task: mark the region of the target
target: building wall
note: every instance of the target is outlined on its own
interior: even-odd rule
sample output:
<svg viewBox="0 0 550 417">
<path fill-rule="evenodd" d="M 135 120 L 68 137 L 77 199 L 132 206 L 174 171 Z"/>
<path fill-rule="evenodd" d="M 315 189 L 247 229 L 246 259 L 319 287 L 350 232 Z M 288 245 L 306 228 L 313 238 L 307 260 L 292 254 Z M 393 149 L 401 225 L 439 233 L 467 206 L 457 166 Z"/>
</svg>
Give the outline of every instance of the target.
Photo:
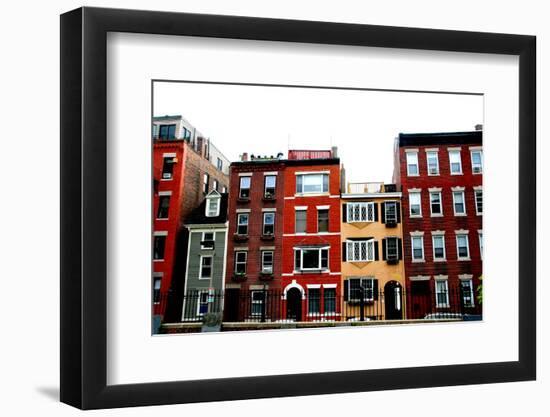
<svg viewBox="0 0 550 417">
<path fill-rule="evenodd" d="M 482 228 L 482 216 L 476 215 L 474 187 L 482 186 L 482 174 L 473 174 L 471 166 L 470 147 L 480 147 L 480 140 L 467 143 L 462 140 L 453 143 L 451 138 L 446 137 L 442 144 L 427 144 L 400 146 L 397 149 L 399 157 L 399 179 L 403 194 L 402 202 L 405 270 L 407 278 L 407 286 L 410 293 L 412 282 L 410 277 L 429 276 L 429 284 L 432 292 L 434 288 L 434 276 L 447 275 L 451 298 L 451 308 L 456 311 L 460 300 L 459 275 L 472 274 L 474 288 L 477 288 L 482 271 L 482 263 L 478 233 Z M 446 262 L 434 262 L 431 231 L 445 231 L 445 240 Z M 457 261 L 456 230 L 468 230 L 470 261 Z M 411 232 L 424 232 L 424 248 L 425 262 L 412 262 Z M 466 216 L 454 216 L 452 191 L 451 187 L 465 187 Z M 430 213 L 429 188 L 441 188 L 443 211 L 443 217 L 432 217 Z M 421 189 L 422 218 L 410 218 L 409 193 L 410 188 Z M 460 147 L 463 175 L 450 175 L 448 147 L 455 148 Z M 428 176 L 427 172 L 426 149 L 438 148 L 440 175 Z M 407 176 L 406 149 L 418 149 L 419 176 Z M 419 317 L 423 314 L 446 310 L 436 308 L 432 303 L 425 307 L 415 307 L 409 304 L 411 318 Z M 466 312 L 479 313 L 481 309 L 476 300 L 476 309 L 466 309 Z"/>
</svg>

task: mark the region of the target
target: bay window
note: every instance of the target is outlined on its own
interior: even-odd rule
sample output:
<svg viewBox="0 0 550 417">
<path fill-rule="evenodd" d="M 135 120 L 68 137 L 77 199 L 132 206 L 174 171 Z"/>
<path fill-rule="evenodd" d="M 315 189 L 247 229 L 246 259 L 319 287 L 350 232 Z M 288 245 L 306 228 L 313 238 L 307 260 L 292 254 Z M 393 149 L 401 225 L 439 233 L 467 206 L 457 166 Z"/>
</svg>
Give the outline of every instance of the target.
<svg viewBox="0 0 550 417">
<path fill-rule="evenodd" d="M 327 193 L 329 190 L 328 184 L 329 182 L 329 174 L 311 173 L 313 174 L 301 174 L 296 176 L 296 194 L 306 194 Z"/>
<path fill-rule="evenodd" d="M 321 270 L 327 270 L 328 268 L 329 247 L 303 247 L 294 249 L 295 255 L 295 271 Z"/>
<path fill-rule="evenodd" d="M 375 260 L 375 248 L 374 246 L 376 242 L 372 239 L 368 240 L 360 240 L 346 241 L 346 260 L 352 262 L 367 262 Z"/>
<path fill-rule="evenodd" d="M 358 222 L 375 222 L 375 206 L 373 202 L 361 202 L 357 203 L 347 203 L 347 223 Z"/>
</svg>

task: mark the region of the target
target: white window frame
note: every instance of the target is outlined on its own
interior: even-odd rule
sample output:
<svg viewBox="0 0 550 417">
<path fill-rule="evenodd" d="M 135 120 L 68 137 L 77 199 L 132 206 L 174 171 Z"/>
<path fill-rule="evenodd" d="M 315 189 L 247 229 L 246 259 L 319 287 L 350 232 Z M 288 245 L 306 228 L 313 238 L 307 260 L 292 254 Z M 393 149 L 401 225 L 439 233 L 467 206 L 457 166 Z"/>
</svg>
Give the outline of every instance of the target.
<svg viewBox="0 0 550 417">
<path fill-rule="evenodd" d="M 475 175 L 479 175 L 483 174 L 483 151 L 480 149 L 472 149 L 470 150 L 471 164 L 472 174 Z M 480 155 L 480 159 L 479 170 L 477 173 L 475 170 L 476 165 L 474 165 L 473 154 L 476 154 L 474 153 L 479 153 Z"/>
<path fill-rule="evenodd" d="M 265 291 L 261 290 L 251 290 L 251 302 L 250 315 L 256 317 L 261 316 L 262 314 L 263 307 L 265 302 Z M 254 299 L 254 294 L 261 294 L 262 298 L 260 302 Z M 253 306 L 255 305 L 260 305 L 260 312 L 254 312 Z"/>
<path fill-rule="evenodd" d="M 405 151 L 406 155 L 407 175 L 408 176 L 418 176 L 420 175 L 419 170 L 418 155 L 418 151 Z M 416 166 L 416 173 L 411 173 L 410 168 L 410 166 Z M 412 158 L 413 156 L 415 160 L 412 164 L 408 158 Z"/>
<path fill-rule="evenodd" d="M 208 173 L 204 173 L 203 176 L 203 191 L 204 193 L 208 193 L 208 189 L 209 181 L 210 177 Z"/>
<path fill-rule="evenodd" d="M 213 255 L 200 255 L 200 262 L 199 267 L 200 265 L 199 271 L 199 275 L 198 279 L 201 280 L 209 280 L 213 278 Z M 210 260 L 210 275 L 206 277 L 203 277 L 203 260 L 209 258 Z"/>
<path fill-rule="evenodd" d="M 450 175 L 463 175 L 463 171 L 461 154 L 461 150 L 459 149 L 449 149 L 448 151 L 449 163 L 449 167 Z M 452 159 L 451 155 L 453 154 L 457 154 L 458 156 L 459 172 L 453 172 L 452 167 Z"/>
<path fill-rule="evenodd" d="M 300 251 L 300 268 L 296 271 L 308 271 L 329 270 L 330 264 L 330 246 L 324 246 L 322 247 L 314 247 L 316 248 L 308 247 L 300 247 L 294 248 L 294 251 Z M 304 264 L 303 259 L 305 250 L 318 250 L 318 268 L 304 268 L 303 265 Z M 322 253 L 323 249 L 327 251 L 327 267 L 325 268 L 322 267 Z M 296 255 L 294 252 L 294 262 L 295 264 Z"/>
<path fill-rule="evenodd" d="M 251 183 L 252 177 L 247 175 L 248 176 L 240 176 L 239 179 L 239 194 L 238 194 L 240 199 L 250 199 L 251 187 Z M 248 190 L 248 196 L 242 197 L 242 191 L 244 190 Z M 243 187 L 243 181 L 248 181 L 248 187 Z"/>
<path fill-rule="evenodd" d="M 295 210 L 294 221 L 294 226 L 295 234 L 298 235 L 303 235 L 307 233 L 307 208 L 304 209 L 300 208 Z M 298 231 L 297 224 L 297 220 L 298 212 L 302 212 L 305 213 L 305 227 L 303 231 Z"/>
<path fill-rule="evenodd" d="M 249 233 L 250 213 L 237 213 L 237 224 L 236 233 L 239 235 L 248 235 Z M 239 233 L 240 218 L 244 216 L 246 216 L 247 220 L 246 225 L 246 232 L 245 234 Z"/>
<path fill-rule="evenodd" d="M 365 297 L 364 297 L 363 301 L 370 302 L 374 301 L 374 277 L 351 277 L 346 280 L 345 286 L 347 284 L 348 294 L 348 302 L 354 302 L 352 303 L 361 302 L 360 298 L 351 298 L 352 291 L 351 284 L 350 280 L 359 280 L 360 287 L 363 287 L 363 283 L 369 283 L 367 290 L 364 290 Z M 370 293 L 370 297 L 365 296 L 368 294 L 368 289 L 370 289 Z"/>
<path fill-rule="evenodd" d="M 480 216 L 483 215 L 483 190 L 480 188 L 474 188 L 474 199 L 475 205 L 476 215 Z M 480 194 L 480 196 L 482 211 L 479 211 L 478 208 L 478 194 Z"/>
<path fill-rule="evenodd" d="M 418 218 L 422 217 L 422 206 L 421 197 L 422 199 L 421 191 L 412 191 L 414 192 L 409 192 L 409 217 L 416 218 Z M 412 198 L 411 200 L 412 195 L 418 195 L 419 203 L 419 214 L 413 214 L 412 211 Z"/>
<path fill-rule="evenodd" d="M 211 249 L 203 246 L 202 242 L 206 241 L 206 234 L 208 233 L 212 233 L 213 237 L 212 240 L 215 241 L 216 236 L 216 232 L 214 231 L 204 231 L 206 232 L 202 232 L 201 239 L 200 247 L 204 250 L 205 248 L 206 250 Z"/>
<path fill-rule="evenodd" d="M 313 172 L 309 173 L 304 173 L 296 174 L 296 195 L 313 195 L 328 194 L 330 189 L 330 174 L 323 172 Z M 321 176 L 321 191 L 304 191 L 304 183 L 305 177 L 309 176 Z M 301 190 L 298 190 L 298 177 L 301 177 Z M 326 184 L 324 179 L 327 175 L 327 186 L 326 191 L 324 185 Z"/>
<path fill-rule="evenodd" d="M 394 222 L 397 223 L 398 216 L 397 209 L 397 201 L 393 200 L 388 200 L 390 201 L 384 201 L 384 213 L 385 221 L 386 223 L 390 222 Z M 393 219 L 389 219 L 388 212 L 388 206 L 393 204 L 394 208 L 394 214 L 395 214 Z"/>
<path fill-rule="evenodd" d="M 411 238 L 411 258 L 413 263 L 416 262 L 425 262 L 424 240 L 423 236 L 417 235 L 412 235 Z M 414 255 L 414 243 L 415 239 L 420 239 L 421 245 L 420 245 L 422 252 L 422 258 L 417 259 Z"/>
<path fill-rule="evenodd" d="M 196 312 L 196 316 L 198 317 L 202 317 L 203 315 L 200 311 L 201 304 L 205 304 L 207 305 L 207 313 L 208 311 L 208 300 L 209 294 L 208 290 L 199 290 L 198 293 L 197 303 Z M 204 303 L 202 303 L 201 299 L 203 294 L 206 294 L 206 302 Z"/>
<path fill-rule="evenodd" d="M 320 287 L 314 288 L 309 287 L 311 288 L 308 288 L 307 297 L 307 312 L 308 316 L 317 316 L 321 314 L 321 289 Z M 310 311 L 311 303 L 310 294 L 311 296 L 312 292 L 317 292 L 318 296 L 317 301 L 318 303 L 317 308 L 318 306 L 317 311 Z"/>
<path fill-rule="evenodd" d="M 241 273 L 237 272 L 237 265 L 241 265 L 244 264 L 244 273 L 242 274 L 246 275 L 247 273 L 247 269 L 248 253 L 249 252 L 240 250 L 236 250 L 234 254 L 234 273 L 236 274 Z M 244 261 L 239 262 L 238 259 L 238 255 L 244 253 Z"/>
<path fill-rule="evenodd" d="M 274 264 L 274 251 L 272 250 L 261 250 L 260 257 L 261 255 L 261 269 L 262 273 L 273 274 Z M 264 255 L 268 253 L 272 254 L 271 255 L 271 266 L 269 270 L 266 270 L 265 261 Z"/>
<path fill-rule="evenodd" d="M 440 175 L 439 160 L 438 154 L 438 150 L 426 150 L 426 164 L 427 172 L 428 176 L 436 176 Z M 430 158 L 431 155 L 435 155 L 436 167 L 436 172 L 431 174 L 430 170 L 430 166 L 429 162 Z"/>
<path fill-rule="evenodd" d="M 217 196 L 213 197 L 207 197 L 206 200 L 206 214 L 205 212 L 206 217 L 218 217 L 220 213 L 221 198 Z M 212 200 L 216 200 L 217 204 L 217 206 L 216 210 L 213 215 L 212 213 L 211 215 L 211 206 Z"/>
<path fill-rule="evenodd" d="M 480 257 L 482 261 L 483 259 L 483 232 L 482 230 L 478 230 L 478 239 L 480 251 Z"/>
<path fill-rule="evenodd" d="M 456 241 L 457 259 L 460 260 L 471 260 L 470 256 L 469 241 L 468 234 L 466 233 L 456 233 Z M 464 236 L 466 241 L 467 256 L 463 257 L 460 256 L 459 251 L 459 237 L 461 237 Z"/>
<path fill-rule="evenodd" d="M 327 208 L 317 208 L 317 233 L 322 234 L 329 233 L 330 229 L 330 210 L 327 206 Z M 327 230 L 325 231 L 321 231 L 319 230 L 320 218 L 319 213 L 325 211 L 326 211 L 327 215 Z"/>
<path fill-rule="evenodd" d="M 170 206 L 171 200 L 172 202 L 171 192 L 167 193 L 160 192 L 159 195 L 158 205 L 157 209 L 156 218 L 158 220 L 168 220 L 169 218 Z M 168 198 L 169 203 L 168 205 L 168 209 L 166 215 L 166 217 L 158 217 L 161 206 L 162 199 Z"/>
<path fill-rule="evenodd" d="M 169 175 L 171 176 L 167 177 L 165 176 L 164 167 L 167 162 L 167 160 L 171 160 L 172 162 L 171 163 L 173 164 L 177 162 L 176 154 L 175 153 L 173 154 L 163 154 L 163 164 L 161 168 L 161 180 L 164 181 L 169 181 L 173 180 L 174 176 L 174 168 L 172 165 L 172 171 Z"/>
<path fill-rule="evenodd" d="M 386 254 L 385 252 L 386 258 L 386 260 L 399 260 L 399 238 L 395 236 L 388 236 L 384 239 L 386 239 L 386 245 L 385 243 L 386 249 Z M 396 244 L 395 249 L 396 247 L 395 257 L 390 259 L 390 255 L 388 251 L 389 247 L 388 242 L 390 239 L 395 240 Z"/>
<path fill-rule="evenodd" d="M 474 292 L 473 281 L 470 277 L 470 279 L 464 279 L 460 280 L 460 282 L 462 293 L 462 302 L 464 306 L 464 307 L 471 308 L 475 307 L 475 301 Z M 464 282 L 468 282 L 470 291 L 469 290 L 471 302 L 470 304 L 466 304 L 465 302 L 464 295 L 464 289 L 462 285 Z"/>
<path fill-rule="evenodd" d="M 351 262 L 373 262 L 375 259 L 375 239 L 366 239 L 364 240 L 346 240 L 346 261 Z M 366 257 L 364 259 L 361 257 L 363 244 L 365 247 L 365 253 Z M 357 246 L 359 255 L 357 259 L 355 256 L 356 250 L 355 250 Z M 369 251 L 373 255 L 369 258 Z"/>
<path fill-rule="evenodd" d="M 436 308 L 450 308 L 449 297 L 448 280 L 446 279 L 436 279 L 435 282 L 435 286 Z M 440 304 L 438 295 L 440 294 L 438 286 L 439 283 L 444 283 L 444 289 L 445 299 L 446 299 L 445 303 L 441 303 Z"/>
<path fill-rule="evenodd" d="M 263 216 L 262 225 L 262 233 L 263 235 L 267 235 L 265 229 L 267 224 L 266 221 L 266 217 L 272 216 L 273 220 L 272 224 L 273 228 L 273 236 L 275 233 L 275 219 L 276 213 L 274 212 L 264 212 L 262 218 Z"/>
<path fill-rule="evenodd" d="M 265 175 L 264 178 L 264 197 L 266 197 L 267 191 L 267 184 L 268 178 L 273 178 L 275 182 L 273 187 L 269 187 L 269 188 L 273 188 L 273 197 L 275 197 L 276 190 L 277 184 L 277 176 L 275 175 Z"/>
<path fill-rule="evenodd" d="M 440 233 L 442 234 L 432 234 L 432 252 L 434 262 L 442 262 L 446 261 L 446 249 L 445 238 L 444 234 Z M 436 250 L 435 243 L 436 239 L 439 239 L 439 237 L 442 241 L 443 245 L 443 257 L 441 258 L 436 257 L 435 248 Z"/>
<path fill-rule="evenodd" d="M 440 191 L 429 191 L 429 195 L 430 213 L 431 217 L 439 217 L 443 216 L 443 211 L 442 192 Z M 439 203 L 440 211 L 439 213 L 435 213 L 433 212 L 432 199 L 432 195 L 435 195 L 433 194 L 438 194 L 439 198 Z"/>
<path fill-rule="evenodd" d="M 371 222 L 375 222 L 375 207 L 374 202 L 354 202 L 352 203 L 347 203 L 346 210 L 347 208 L 347 223 Z M 357 209 L 358 211 L 358 216 L 355 216 Z M 363 219 L 363 209 L 365 214 Z"/>
<path fill-rule="evenodd" d="M 454 216 L 465 216 L 467 215 L 466 204 L 465 194 L 464 190 L 454 190 L 452 191 L 453 203 L 453 208 Z M 460 213 L 456 211 L 456 194 L 461 194 L 462 196 L 462 202 L 464 211 Z"/>
</svg>

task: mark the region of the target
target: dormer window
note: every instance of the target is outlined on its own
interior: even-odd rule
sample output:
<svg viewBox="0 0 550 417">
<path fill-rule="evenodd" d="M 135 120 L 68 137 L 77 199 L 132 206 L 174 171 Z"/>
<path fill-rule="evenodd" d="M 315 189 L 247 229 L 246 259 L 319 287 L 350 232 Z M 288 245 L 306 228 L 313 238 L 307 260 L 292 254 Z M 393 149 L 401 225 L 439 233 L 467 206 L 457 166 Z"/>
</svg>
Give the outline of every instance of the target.
<svg viewBox="0 0 550 417">
<path fill-rule="evenodd" d="M 206 214 L 205 212 L 206 217 L 215 217 L 219 216 L 220 212 L 220 203 L 221 197 L 219 193 L 217 191 L 213 190 L 206 198 Z"/>
</svg>

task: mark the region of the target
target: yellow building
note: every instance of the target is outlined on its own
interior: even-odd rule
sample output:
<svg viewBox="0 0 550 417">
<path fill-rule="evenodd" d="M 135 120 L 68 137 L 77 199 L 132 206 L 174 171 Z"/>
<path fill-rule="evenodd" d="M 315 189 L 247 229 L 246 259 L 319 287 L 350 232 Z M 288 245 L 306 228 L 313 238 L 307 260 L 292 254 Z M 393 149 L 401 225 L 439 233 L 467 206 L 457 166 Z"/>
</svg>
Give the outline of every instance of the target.
<svg viewBox="0 0 550 417">
<path fill-rule="evenodd" d="M 345 291 L 342 312 L 342 320 L 390 320 L 405 319 L 405 299 L 403 291 L 405 281 L 403 255 L 401 203 L 401 193 L 396 191 L 395 185 L 379 183 L 349 183 L 345 193 L 341 195 L 342 213 L 341 235 L 342 247 L 342 287 Z"/>
</svg>

